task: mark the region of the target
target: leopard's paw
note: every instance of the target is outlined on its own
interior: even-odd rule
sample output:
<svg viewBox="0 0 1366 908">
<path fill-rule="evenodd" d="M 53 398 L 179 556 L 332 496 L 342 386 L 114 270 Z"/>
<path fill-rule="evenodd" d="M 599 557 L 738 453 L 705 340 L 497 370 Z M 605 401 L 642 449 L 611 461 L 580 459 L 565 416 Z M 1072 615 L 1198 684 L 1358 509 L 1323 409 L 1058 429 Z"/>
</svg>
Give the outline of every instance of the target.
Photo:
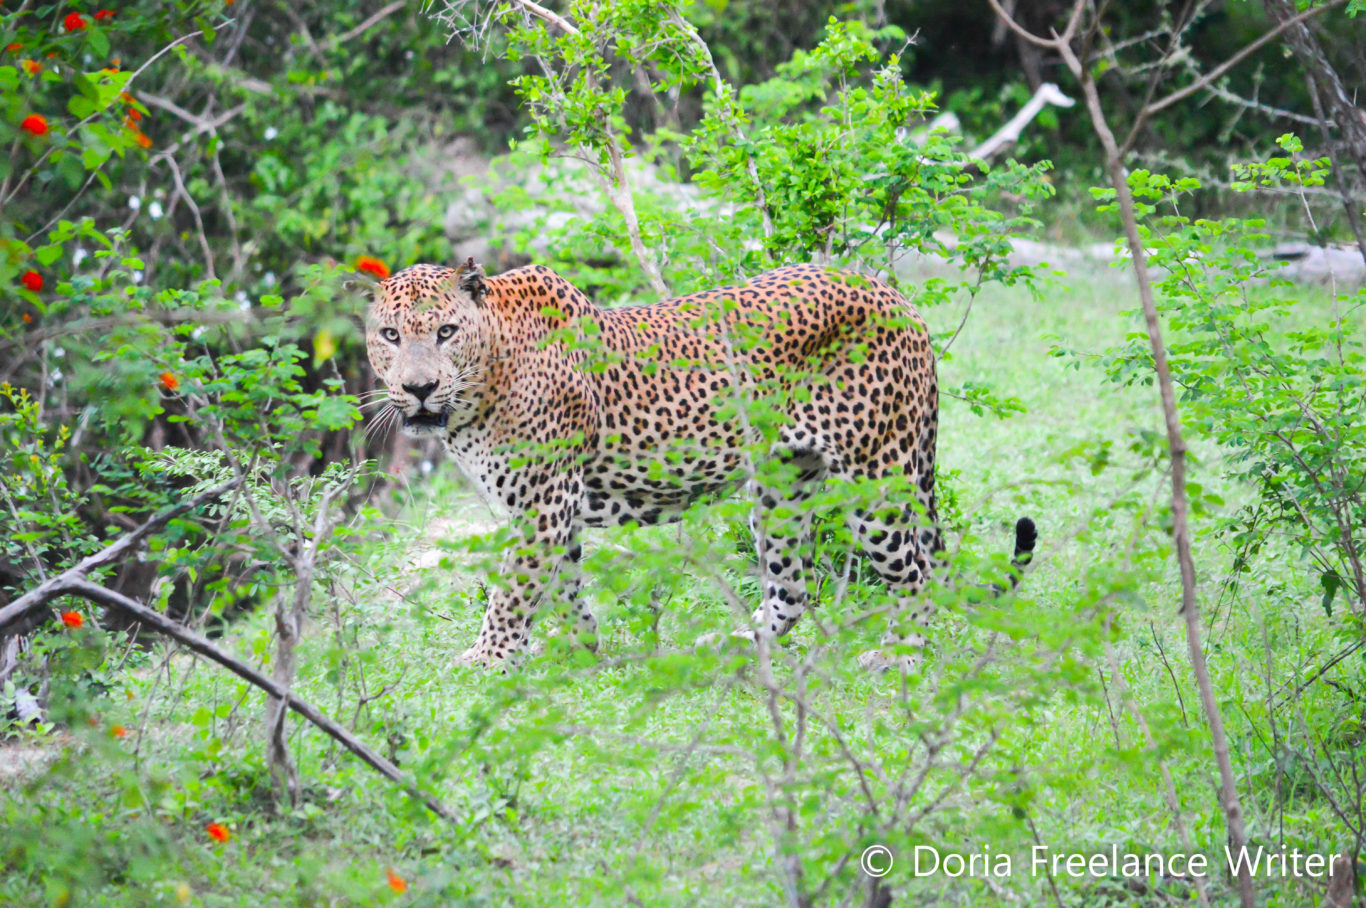
<svg viewBox="0 0 1366 908">
<path fill-rule="evenodd" d="M 455 665 L 489 669 L 504 667 L 504 659 L 498 656 L 487 648 L 476 645 L 468 649 L 458 656 L 455 661 Z"/>
<path fill-rule="evenodd" d="M 863 669 L 880 675 L 893 668 L 897 668 L 904 673 L 909 674 L 919 671 L 924 658 L 917 652 L 900 655 L 890 655 L 881 650 L 870 650 L 862 653 L 858 656 L 857 663 Z"/>
</svg>

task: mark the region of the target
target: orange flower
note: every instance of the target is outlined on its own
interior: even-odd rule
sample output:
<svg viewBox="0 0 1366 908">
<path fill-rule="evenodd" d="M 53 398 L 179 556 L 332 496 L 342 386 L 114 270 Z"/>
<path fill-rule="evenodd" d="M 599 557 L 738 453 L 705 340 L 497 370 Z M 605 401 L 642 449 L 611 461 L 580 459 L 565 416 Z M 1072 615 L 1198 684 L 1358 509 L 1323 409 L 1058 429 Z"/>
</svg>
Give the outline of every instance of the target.
<svg viewBox="0 0 1366 908">
<path fill-rule="evenodd" d="M 386 869 L 386 875 L 388 884 L 392 890 L 399 894 L 405 893 L 408 888 L 408 883 L 392 869 Z"/>
<path fill-rule="evenodd" d="M 32 315 L 25 311 L 22 315 L 22 319 L 25 324 L 31 324 L 33 320 Z"/>
<path fill-rule="evenodd" d="M 16 42 L 6 45 L 6 50 L 11 53 L 19 51 L 23 46 L 21 43 Z"/>
<path fill-rule="evenodd" d="M 41 291 L 44 285 L 42 275 L 35 271 L 29 270 L 24 273 L 21 278 L 21 283 L 29 290 L 35 293 Z"/>
<path fill-rule="evenodd" d="M 382 261 L 376 258 L 362 255 L 356 261 L 355 266 L 356 270 L 373 275 L 381 280 L 387 279 L 391 273 L 387 265 Z"/>
<path fill-rule="evenodd" d="M 206 833 L 215 841 L 219 843 L 226 843 L 231 837 L 229 830 L 221 824 L 216 822 L 206 825 Z"/>
<path fill-rule="evenodd" d="M 25 59 L 20 63 L 26 73 L 31 76 L 37 75 L 43 68 L 42 64 L 30 59 Z"/>
<path fill-rule="evenodd" d="M 144 149 L 152 147 L 153 141 L 144 133 L 140 131 L 136 131 L 134 136 L 138 145 Z"/>
<path fill-rule="evenodd" d="M 107 9 L 102 9 L 95 13 L 94 18 L 97 20 L 103 20 L 111 18 L 115 15 L 114 11 Z"/>
<path fill-rule="evenodd" d="M 64 625 L 73 628 L 79 628 L 83 626 L 84 620 L 82 615 L 75 611 L 68 610 L 62 613 L 60 618 Z"/>
<path fill-rule="evenodd" d="M 127 115 L 127 120 L 135 123 L 141 120 L 143 117 L 142 113 L 134 108 L 129 108 Z"/>
<path fill-rule="evenodd" d="M 30 114 L 23 119 L 21 123 L 21 128 L 35 136 L 41 136 L 49 133 L 49 126 L 44 116 L 36 114 Z"/>
<path fill-rule="evenodd" d="M 127 733 L 125 727 L 121 725 L 115 724 L 110 727 L 109 733 L 112 738 L 121 739 L 126 737 Z"/>
<path fill-rule="evenodd" d="M 67 15 L 63 21 L 64 26 L 67 32 L 74 32 L 85 28 L 87 24 L 85 18 L 78 13 L 73 12 Z"/>
<path fill-rule="evenodd" d="M 179 386 L 179 381 L 176 375 L 170 371 L 162 372 L 159 378 L 161 386 L 169 392 L 175 392 Z"/>
<path fill-rule="evenodd" d="M 120 93 L 121 100 L 130 105 L 136 103 L 136 98 L 128 92 L 124 91 Z"/>
</svg>

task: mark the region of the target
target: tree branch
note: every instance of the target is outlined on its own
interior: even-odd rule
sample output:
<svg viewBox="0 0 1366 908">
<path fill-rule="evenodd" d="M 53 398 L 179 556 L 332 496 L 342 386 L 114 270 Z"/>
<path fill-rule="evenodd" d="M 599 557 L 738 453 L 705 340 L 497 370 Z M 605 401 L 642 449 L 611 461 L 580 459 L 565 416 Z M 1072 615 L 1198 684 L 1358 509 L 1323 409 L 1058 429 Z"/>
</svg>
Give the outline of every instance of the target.
<svg viewBox="0 0 1366 908">
<path fill-rule="evenodd" d="M 1171 93 L 1162 98 L 1147 105 L 1139 113 L 1140 120 L 1160 111 L 1199 91 L 1222 76 L 1249 56 L 1273 40 L 1286 30 L 1330 9 L 1343 5 L 1347 0 L 1328 0 L 1324 5 L 1311 7 L 1289 19 L 1281 22 L 1274 28 L 1250 43 L 1195 82 Z"/>
<path fill-rule="evenodd" d="M 89 580 L 85 574 L 129 554 L 149 535 L 173 519 L 236 487 L 242 480 L 233 479 L 162 512 L 100 551 L 89 556 L 74 566 L 42 583 L 0 610 L 0 630 L 61 596 L 74 595 L 122 612 L 150 628 L 174 639 L 189 649 L 221 665 L 248 682 L 287 704 L 290 708 L 337 741 L 386 778 L 399 785 L 441 817 L 452 820 L 456 817 L 438 798 L 423 791 L 396 767 L 314 706 L 245 663 L 222 651 L 201 635 L 177 621 L 128 597 Z"/>
<path fill-rule="evenodd" d="M 49 579 L 4 607 L 0 609 L 0 631 L 63 593 L 54 591 L 77 577 L 84 578 L 90 572 L 113 562 L 131 553 L 146 537 L 172 520 L 188 512 L 236 487 L 240 480 L 234 479 L 197 495 L 160 513 L 98 552 L 87 557 L 71 568 Z"/>
<path fill-rule="evenodd" d="M 353 28 L 333 38 L 329 43 L 332 49 L 354 38 L 359 36 L 385 18 L 402 9 L 407 5 L 406 0 L 395 0 Z"/>
<path fill-rule="evenodd" d="M 446 819 L 455 819 L 454 814 L 436 797 L 423 791 L 396 767 L 310 703 L 302 699 L 245 663 L 220 650 L 204 637 L 172 619 L 129 598 L 83 578 L 70 576 L 68 571 L 56 595 L 73 594 L 121 611 L 135 618 L 141 623 L 176 640 L 187 648 L 226 668 L 249 683 L 286 702 L 290 708 L 341 744 L 384 777 L 404 788 L 409 795 L 422 802 L 438 815 Z"/>
</svg>

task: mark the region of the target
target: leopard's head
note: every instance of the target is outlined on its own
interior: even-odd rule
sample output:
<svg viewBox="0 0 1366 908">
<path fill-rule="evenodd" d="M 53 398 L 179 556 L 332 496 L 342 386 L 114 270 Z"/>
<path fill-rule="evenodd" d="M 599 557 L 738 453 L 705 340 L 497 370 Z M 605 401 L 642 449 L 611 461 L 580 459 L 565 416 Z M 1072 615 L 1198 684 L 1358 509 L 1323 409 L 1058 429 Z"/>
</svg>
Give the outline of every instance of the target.
<svg viewBox="0 0 1366 908">
<path fill-rule="evenodd" d="M 443 437 L 449 425 L 461 425 L 474 419 L 484 395 L 484 381 L 492 353 L 494 322 L 485 304 L 488 291 L 483 270 L 471 259 L 458 268 L 429 265 L 414 265 L 379 283 L 367 317 L 367 346 L 371 365 L 387 390 L 387 411 L 402 419 L 404 433 L 412 437 Z"/>
</svg>

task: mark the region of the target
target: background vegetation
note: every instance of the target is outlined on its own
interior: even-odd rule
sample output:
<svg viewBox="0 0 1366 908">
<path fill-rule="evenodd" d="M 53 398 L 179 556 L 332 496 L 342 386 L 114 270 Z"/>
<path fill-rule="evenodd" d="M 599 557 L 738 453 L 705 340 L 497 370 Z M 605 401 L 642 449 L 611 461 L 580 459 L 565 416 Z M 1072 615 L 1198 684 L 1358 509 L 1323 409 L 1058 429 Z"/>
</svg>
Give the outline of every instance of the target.
<svg viewBox="0 0 1366 908">
<path fill-rule="evenodd" d="M 0 630 L 0 902 L 16 904 L 870 904 L 1252 904 L 1235 879 L 914 876 L 914 846 L 1027 856 L 1029 848 L 1221 853 L 1226 840 L 1334 854 L 1357 866 L 1366 829 L 1362 775 L 1366 422 L 1358 288 L 1285 283 L 1271 248 L 1287 241 L 1359 251 L 1366 124 L 1351 87 L 1366 83 L 1357 3 L 1088 4 L 1071 34 L 1064 4 L 706 2 L 332 6 L 216 1 L 107 7 L 11 2 L 0 8 L 0 448 L 0 603 L 13 604 L 172 504 L 217 488 L 198 506 L 150 529 L 141 546 L 88 572 L 104 589 L 174 620 L 277 685 L 274 696 L 147 629 L 123 607 L 59 595 Z M 604 630 L 597 659 L 575 646 L 553 615 L 541 622 L 544 651 L 507 677 L 448 667 L 476 632 L 490 562 L 509 540 L 432 448 L 411 448 L 363 415 L 374 388 L 357 322 L 373 279 L 416 261 L 453 262 L 469 253 L 495 271 L 534 259 L 554 266 L 605 305 L 650 301 L 802 260 L 837 264 L 894 279 L 930 322 L 945 390 L 939 478 L 957 575 L 999 581 L 1013 517 L 1029 511 L 1044 530 L 1036 565 L 1018 592 L 987 603 L 964 583 L 938 591 L 932 656 L 921 677 L 864 675 L 853 656 L 878 638 L 887 597 L 831 517 L 881 489 L 835 488 L 819 499 L 818 613 L 780 647 L 693 649 L 698 637 L 727 633 L 757 601 L 742 500 L 696 508 L 680 526 L 595 535 L 584 563 Z M 1149 263 L 1137 274 L 1076 261 L 1062 244 L 1029 259 L 1018 239 L 1080 244 L 1123 237 L 1126 211 Z M 967 154 L 1050 80 L 1080 103 L 1044 111 L 1007 150 L 982 161 Z M 1249 896 L 1264 905 L 1347 904 L 1320 879 L 1258 878 Z M 286 714 L 285 691 L 312 703 L 373 757 Z M 1156 391 L 1169 375 L 1190 452 L 1173 446 Z M 861 872 L 857 857 L 870 844 L 890 846 L 900 862 L 881 880 Z M 1152 284 L 1158 341 L 1146 329 L 1136 279 Z M 1185 539 L 1196 571 L 1183 585 L 1175 558 Z M 1030 41 L 1054 28 L 1073 55 Z M 1118 158 L 1094 127 L 1103 121 L 1124 145 Z"/>
</svg>

